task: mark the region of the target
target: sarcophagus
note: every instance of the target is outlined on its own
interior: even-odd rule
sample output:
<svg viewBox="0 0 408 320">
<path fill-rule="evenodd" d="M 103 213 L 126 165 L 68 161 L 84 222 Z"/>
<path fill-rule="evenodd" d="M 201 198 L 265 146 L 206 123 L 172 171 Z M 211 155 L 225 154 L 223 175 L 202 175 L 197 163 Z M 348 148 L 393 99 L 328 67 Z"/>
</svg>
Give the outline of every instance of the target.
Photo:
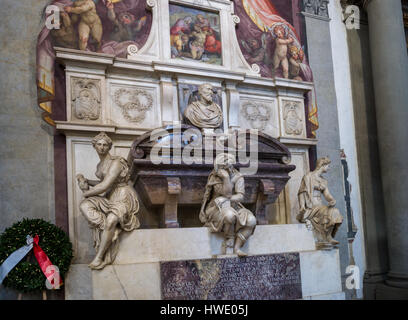
<svg viewBox="0 0 408 320">
<path fill-rule="evenodd" d="M 190 214 L 198 216 L 208 177 L 214 166 L 214 160 L 217 154 L 223 152 L 236 154 L 236 169 L 240 170 L 245 176 L 245 197 L 243 204 L 256 214 L 258 224 L 267 224 L 265 206 L 275 201 L 290 178 L 289 173 L 295 169 L 295 165 L 290 165 L 290 151 L 277 140 L 263 133 L 253 130 L 237 131 L 226 134 L 212 132 L 203 134 L 196 128 L 185 124 L 177 127 L 169 126 L 148 132 L 134 141 L 130 150 L 128 160 L 131 165 L 131 179 L 146 208 L 151 211 L 162 215 L 165 227 L 181 227 L 176 213 L 182 208 L 189 210 Z"/>
</svg>

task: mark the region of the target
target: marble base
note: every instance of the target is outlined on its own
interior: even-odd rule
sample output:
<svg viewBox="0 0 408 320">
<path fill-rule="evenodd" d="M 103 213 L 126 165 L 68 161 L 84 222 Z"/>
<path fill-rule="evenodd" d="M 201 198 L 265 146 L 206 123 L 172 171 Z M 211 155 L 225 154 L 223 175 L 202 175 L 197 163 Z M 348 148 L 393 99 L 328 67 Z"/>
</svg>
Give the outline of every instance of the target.
<svg viewBox="0 0 408 320">
<path fill-rule="evenodd" d="M 213 256 L 223 254 L 221 249 L 223 240 L 221 235 L 212 233 L 206 228 L 196 228 L 156 229 L 136 230 L 130 233 L 121 233 L 120 248 L 114 264 L 128 264 L 149 262 L 170 261 L 200 259 L 212 258 Z M 253 235 L 244 246 L 242 250 L 253 255 L 272 254 L 290 252 L 308 251 L 315 250 L 315 244 L 312 232 L 308 230 L 304 224 L 292 224 L 290 225 L 263 225 L 257 226 Z"/>
<path fill-rule="evenodd" d="M 339 293 L 334 293 L 322 295 L 318 295 L 314 296 L 305 297 L 301 300 L 345 300 L 345 292 L 337 292 Z"/>
<path fill-rule="evenodd" d="M 65 289 L 66 299 L 86 299 L 131 300 L 162 299 L 161 285 L 160 262 L 220 258 L 222 237 L 211 233 L 205 228 L 187 228 L 185 229 L 167 229 L 137 230 L 128 234 L 124 234 L 121 240 L 119 253 L 114 264 L 106 267 L 102 270 L 90 270 L 86 264 L 76 264 L 72 265 L 65 282 Z M 342 292 L 340 266 L 338 249 L 327 251 L 317 251 L 311 233 L 304 225 L 275 225 L 257 226 L 253 236 L 243 248 L 250 256 L 269 255 L 280 253 L 299 253 L 301 280 L 302 297 L 307 300 L 322 299 L 345 299 Z"/>
</svg>

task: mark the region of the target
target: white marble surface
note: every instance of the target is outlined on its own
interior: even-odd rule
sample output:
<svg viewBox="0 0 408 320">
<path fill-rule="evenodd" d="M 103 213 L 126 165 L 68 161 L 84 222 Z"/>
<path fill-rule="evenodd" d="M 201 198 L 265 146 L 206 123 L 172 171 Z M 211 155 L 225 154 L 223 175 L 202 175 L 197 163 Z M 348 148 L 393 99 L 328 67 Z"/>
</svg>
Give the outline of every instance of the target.
<svg viewBox="0 0 408 320">
<path fill-rule="evenodd" d="M 102 270 L 90 271 L 85 264 L 73 264 L 66 280 L 65 290 L 67 299 L 160 299 L 160 261 L 167 261 L 199 259 L 213 258 L 215 254 L 219 254 L 222 237 L 212 234 L 205 228 L 187 228 L 183 229 L 164 229 L 136 230 L 122 236 L 119 253 L 114 264 L 107 266 Z M 314 242 L 311 232 L 307 230 L 303 224 L 293 225 L 275 225 L 257 226 L 255 233 L 243 249 L 253 255 L 270 254 L 289 252 L 299 252 L 303 299 L 308 300 L 341 300 L 345 298 L 342 291 L 339 256 L 338 250 L 326 251 L 314 251 Z"/>
<path fill-rule="evenodd" d="M 67 300 L 89 300 L 93 299 L 92 275 L 92 271 L 88 267 L 88 265 L 84 264 L 72 264 L 70 268 L 64 282 L 65 298 Z"/>
<path fill-rule="evenodd" d="M 162 229 L 156 229 L 136 230 L 130 233 L 124 233 L 121 235 L 119 252 L 114 263 L 117 264 L 123 264 L 164 261 L 170 261 L 190 259 L 201 259 L 210 258 L 221 253 L 221 244 L 223 240 L 219 235 L 210 233 L 207 228 L 200 228 Z M 273 225 L 257 226 L 253 235 L 248 241 L 242 249 L 250 255 L 273 254 L 275 253 L 308 251 L 316 249 L 312 233 L 306 229 L 305 225 L 297 224 L 291 225 Z"/>
<path fill-rule="evenodd" d="M 110 265 L 101 270 L 96 270 L 92 271 L 93 299 L 98 300 L 157 300 L 161 298 L 160 287 L 160 268 L 159 263 L 143 263 L 141 264 L 115 265 Z"/>
<path fill-rule="evenodd" d="M 330 294 L 320 295 L 305 297 L 301 300 L 345 300 L 345 292 L 337 292 L 339 293 L 334 293 Z"/>
<path fill-rule="evenodd" d="M 337 293 L 342 291 L 340 266 L 339 253 L 338 248 L 330 251 L 318 250 L 320 251 L 300 252 L 300 263 L 301 271 L 302 291 L 303 297 L 332 294 L 333 293 Z"/>
</svg>

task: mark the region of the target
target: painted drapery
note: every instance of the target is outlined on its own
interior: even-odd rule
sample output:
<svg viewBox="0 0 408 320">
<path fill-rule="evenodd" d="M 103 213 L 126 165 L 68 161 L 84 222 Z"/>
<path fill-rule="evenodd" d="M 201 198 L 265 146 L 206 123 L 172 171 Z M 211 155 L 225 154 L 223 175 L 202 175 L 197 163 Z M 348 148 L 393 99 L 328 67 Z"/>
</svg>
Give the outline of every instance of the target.
<svg viewBox="0 0 408 320">
<path fill-rule="evenodd" d="M 96 13 L 101 22 L 102 28 L 102 34 L 100 43 L 100 47 L 97 46 L 91 29 L 86 45 L 86 51 L 96 51 L 109 54 L 120 57 L 126 57 L 127 47 L 131 44 L 135 44 L 140 49 L 146 42 L 150 31 L 152 20 L 151 12 L 146 10 L 146 0 L 93 0 Z M 66 11 L 68 7 L 75 7 L 82 3 L 86 5 L 89 0 L 54 0 L 48 4 L 58 6 L 61 12 L 60 21 L 61 25 L 59 30 L 55 29 L 51 30 L 46 27 L 45 23 L 49 17 L 53 12 L 44 15 L 44 26 L 38 37 L 37 46 L 37 94 L 39 107 L 43 110 L 43 119 L 50 124 L 54 124 L 52 114 L 53 101 L 57 90 L 56 86 L 61 85 L 62 81 L 55 80 L 55 53 L 53 47 L 57 46 L 75 49 L 79 49 L 81 37 L 79 30 L 82 19 L 81 14 Z"/>
<path fill-rule="evenodd" d="M 287 58 L 290 59 L 293 52 L 298 53 L 299 71 L 298 77 L 288 77 L 292 79 L 313 82 L 313 77 L 312 72 L 303 53 L 304 50 L 298 33 L 291 23 L 281 16 L 276 7 L 285 12 L 292 12 L 292 2 L 285 0 L 234 0 L 235 12 L 240 17 L 240 22 L 237 27 L 237 37 L 242 52 L 247 61 L 250 65 L 256 63 L 260 68 L 261 77 L 285 77 L 281 68 L 273 69 L 273 60 L 276 47 L 276 42 L 275 27 L 282 26 L 285 31 L 285 39 L 293 39 L 293 42 L 288 46 L 288 50 Z M 315 91 L 308 93 L 306 101 L 308 120 L 308 132 L 311 137 L 316 137 L 316 130 L 318 129 L 317 106 L 315 96 Z"/>
</svg>

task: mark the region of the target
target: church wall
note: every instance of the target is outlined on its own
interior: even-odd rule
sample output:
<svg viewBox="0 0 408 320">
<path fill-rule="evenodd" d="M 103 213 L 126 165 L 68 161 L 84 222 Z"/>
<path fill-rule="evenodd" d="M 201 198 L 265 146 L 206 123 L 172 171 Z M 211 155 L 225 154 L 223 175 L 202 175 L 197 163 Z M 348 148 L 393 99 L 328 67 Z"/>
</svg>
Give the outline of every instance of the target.
<svg viewBox="0 0 408 320">
<path fill-rule="evenodd" d="M 37 36 L 42 27 L 41 15 L 48 0 L 42 0 L 34 1 L 28 0 L 20 1 L 2 1 L 2 8 L 0 12 L 0 19 L 1 23 L 0 34 L 1 43 L 0 50 L 0 95 L 1 99 L 0 118 L 0 209 L 0 233 L 13 224 L 25 217 L 44 219 L 55 223 L 54 202 L 53 141 L 52 129 L 41 119 L 41 112 L 37 106 L 36 77 L 36 50 Z M 0 299 L 17 298 L 17 293 L 9 291 L 0 286 Z"/>
</svg>

